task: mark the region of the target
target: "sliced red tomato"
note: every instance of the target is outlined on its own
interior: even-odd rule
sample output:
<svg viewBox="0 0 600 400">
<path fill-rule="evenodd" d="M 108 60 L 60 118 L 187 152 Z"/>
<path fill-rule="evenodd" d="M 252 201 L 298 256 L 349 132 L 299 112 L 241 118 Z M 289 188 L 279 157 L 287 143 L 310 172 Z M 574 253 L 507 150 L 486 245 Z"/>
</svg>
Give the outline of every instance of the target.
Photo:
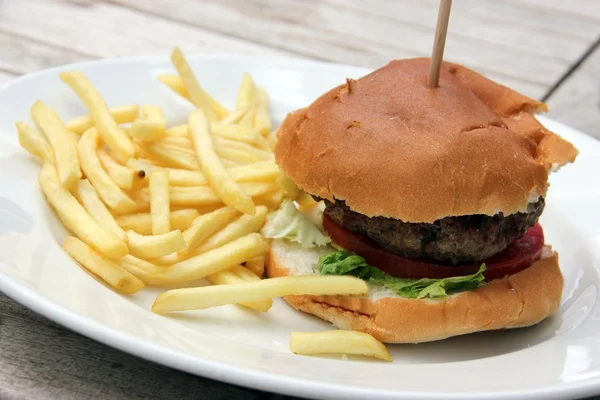
<svg viewBox="0 0 600 400">
<path fill-rule="evenodd" d="M 544 237 L 541 225 L 537 223 L 527 231 L 521 239 L 515 241 L 505 250 L 482 262 L 466 265 L 448 265 L 438 264 L 422 260 L 415 260 L 403 257 L 385 250 L 382 246 L 363 236 L 349 231 L 335 224 L 329 216 L 323 215 L 324 229 L 328 232 L 334 243 L 363 257 L 370 265 L 374 266 L 395 277 L 418 279 L 423 278 L 439 279 L 448 277 L 469 275 L 477 272 L 482 263 L 486 264 L 487 269 L 484 273 L 486 280 L 492 280 L 516 273 L 527 268 L 540 257 L 544 243 Z"/>
</svg>

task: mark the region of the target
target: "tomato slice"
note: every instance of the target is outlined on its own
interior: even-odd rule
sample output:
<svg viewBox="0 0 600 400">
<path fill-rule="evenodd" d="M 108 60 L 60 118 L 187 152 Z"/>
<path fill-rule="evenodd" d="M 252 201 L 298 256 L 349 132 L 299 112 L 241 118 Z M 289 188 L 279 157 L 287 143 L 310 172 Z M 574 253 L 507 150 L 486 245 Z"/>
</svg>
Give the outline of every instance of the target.
<svg viewBox="0 0 600 400">
<path fill-rule="evenodd" d="M 476 273 L 482 262 L 486 264 L 487 270 L 483 273 L 487 281 L 492 280 L 516 273 L 527 268 L 540 257 L 544 243 L 544 235 L 541 225 L 537 223 L 527 231 L 521 239 L 515 241 L 505 250 L 480 263 L 464 265 L 446 265 L 433 263 L 423 260 L 413 260 L 390 252 L 371 240 L 363 236 L 347 230 L 339 226 L 328 216 L 324 213 L 323 220 L 324 229 L 328 232 L 334 243 L 363 257 L 370 265 L 374 266 L 395 277 L 418 279 L 423 278 L 440 279 L 455 276 L 462 276 Z"/>
</svg>

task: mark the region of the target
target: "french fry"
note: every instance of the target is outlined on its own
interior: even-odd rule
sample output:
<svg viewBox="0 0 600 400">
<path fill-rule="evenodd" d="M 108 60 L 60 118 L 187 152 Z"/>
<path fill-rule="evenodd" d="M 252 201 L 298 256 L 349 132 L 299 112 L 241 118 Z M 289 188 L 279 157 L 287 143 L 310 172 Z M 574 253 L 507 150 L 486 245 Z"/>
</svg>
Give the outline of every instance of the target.
<svg viewBox="0 0 600 400">
<path fill-rule="evenodd" d="M 137 145 L 138 155 L 136 159 L 145 161 L 146 162 L 153 165 L 162 166 L 163 166 L 167 165 L 163 162 L 162 162 L 153 156 L 138 144 L 135 145 Z M 133 159 L 134 158 L 129 158 L 128 162 Z"/>
<path fill-rule="evenodd" d="M 225 124 L 222 122 L 213 122 L 211 125 L 211 134 L 228 139 L 243 142 L 254 145 L 262 149 L 270 149 L 269 145 L 266 139 L 261 136 L 255 129 L 235 124 Z"/>
<path fill-rule="evenodd" d="M 154 158 L 155 158 L 165 165 L 191 170 L 199 170 L 200 168 L 196 157 L 183 149 L 180 149 L 166 146 L 160 143 L 146 143 L 139 146 L 149 153 Z"/>
<path fill-rule="evenodd" d="M 283 189 L 278 188 L 262 195 L 253 198 L 256 205 L 262 205 L 272 210 L 275 210 L 279 208 L 285 197 Z"/>
<path fill-rule="evenodd" d="M 145 285 L 162 285 L 163 283 L 162 275 L 164 267 L 158 267 L 150 262 L 136 257 L 130 254 L 129 254 L 115 261 L 119 266 L 142 281 Z"/>
<path fill-rule="evenodd" d="M 259 149 L 249 144 L 242 142 L 232 140 L 217 136 L 213 136 L 213 142 L 218 155 L 220 149 L 230 149 L 245 153 L 249 157 L 254 158 L 253 162 L 256 162 L 266 160 L 274 160 L 273 152 Z"/>
<path fill-rule="evenodd" d="M 166 131 L 166 135 L 168 136 L 183 137 L 188 137 L 188 126 L 187 124 L 183 124 L 181 125 L 177 125 L 167 129 Z"/>
<path fill-rule="evenodd" d="M 240 277 L 230 270 L 224 270 L 207 276 L 206 278 L 211 284 L 216 285 L 224 285 L 235 284 L 244 282 L 244 280 Z"/>
<path fill-rule="evenodd" d="M 86 176 L 100 197 L 107 206 L 118 213 L 125 214 L 133 211 L 137 209 L 137 205 L 126 193 L 122 191 L 106 172 L 103 168 L 97 154 L 97 147 L 98 139 L 95 127 L 92 128 L 82 135 L 77 145 L 78 154 L 81 162 L 81 167 Z"/>
<path fill-rule="evenodd" d="M 230 222 L 238 216 L 239 212 L 229 207 L 225 207 L 197 217 L 189 228 L 183 232 L 183 235 L 186 245 L 183 249 L 179 250 L 177 253 L 168 255 L 154 261 L 160 265 L 171 265 L 183 260 L 195 249 L 215 233 L 223 228 Z"/>
<path fill-rule="evenodd" d="M 148 236 L 141 235 L 131 230 L 127 232 L 129 251 L 134 256 L 144 259 L 152 259 L 164 256 L 178 251 L 185 248 L 186 243 L 180 230 L 174 230 L 164 234 Z"/>
<path fill-rule="evenodd" d="M 243 108 L 254 106 L 258 101 L 258 95 L 257 91 L 256 86 L 250 74 L 246 72 L 242 74 L 242 79 L 241 81 L 237 99 L 236 110 L 245 109 Z"/>
<path fill-rule="evenodd" d="M 166 135 L 165 131 L 166 127 L 166 120 L 160 106 L 142 105 L 139 119 L 134 121 L 131 127 L 130 133 L 132 137 L 145 141 L 154 141 L 162 138 Z"/>
<path fill-rule="evenodd" d="M 224 203 L 242 212 L 249 214 L 254 214 L 255 208 L 251 198 L 248 194 L 244 193 L 238 185 L 228 174 L 214 150 L 213 144 L 209 132 L 209 127 L 207 119 L 201 110 L 197 110 L 190 113 L 188 123 L 190 132 L 194 145 L 197 156 L 203 172 L 212 187 Z"/>
<path fill-rule="evenodd" d="M 298 187 L 294 181 L 284 174 L 280 174 L 277 179 L 277 182 L 282 189 L 284 190 L 286 198 L 293 200 L 297 198 L 303 193 Z"/>
<path fill-rule="evenodd" d="M 139 106 L 136 104 L 127 104 L 109 108 L 109 112 L 117 124 L 121 124 L 130 123 L 137 119 L 139 114 Z M 91 119 L 88 115 L 84 115 L 72 120 L 66 124 L 66 128 L 80 136 L 82 134 L 93 126 L 93 123 Z"/>
<path fill-rule="evenodd" d="M 139 177 L 138 172 L 120 164 L 116 161 L 102 148 L 98 148 L 96 152 L 102 166 L 110 178 L 122 189 L 127 191 L 132 189 L 135 185 L 135 182 L 144 179 Z"/>
<path fill-rule="evenodd" d="M 175 186 L 200 186 L 209 184 L 202 172 L 167 167 L 163 167 L 151 164 L 145 160 L 134 159 L 130 159 L 127 164 L 128 167 L 137 170 L 143 170 L 147 175 L 155 171 L 162 171 L 160 170 L 168 171 L 170 185 Z"/>
<path fill-rule="evenodd" d="M 230 124 L 239 124 L 242 119 L 250 110 L 250 107 L 242 107 L 244 108 L 237 109 L 233 111 L 226 116 L 227 117 L 222 118 L 220 122 L 225 125 Z"/>
<path fill-rule="evenodd" d="M 171 55 L 171 60 L 186 88 L 192 103 L 202 110 L 210 121 L 214 121 L 218 119 L 218 111 L 223 114 L 225 109 L 207 94 L 200 86 L 191 68 L 187 62 L 183 54 L 179 48 L 175 48 Z"/>
<path fill-rule="evenodd" d="M 259 256 L 252 259 L 246 262 L 245 267 L 251 272 L 257 276 L 260 277 L 264 274 L 266 257 L 263 255 L 264 256 Z"/>
<path fill-rule="evenodd" d="M 165 283 L 178 283 L 200 279 L 244 262 L 261 254 L 265 254 L 268 249 L 268 241 L 257 233 L 251 233 L 210 251 L 187 259 L 166 267 L 157 267 L 165 269 L 163 277 Z"/>
<path fill-rule="evenodd" d="M 242 126 L 249 127 L 253 127 L 256 113 L 259 106 L 255 103 L 248 106 L 247 107 L 247 111 L 242 117 L 238 123 Z"/>
<path fill-rule="evenodd" d="M 239 218 L 211 237 L 194 252 L 196 254 L 201 254 L 222 246 L 248 234 L 260 231 L 264 224 L 265 224 L 268 210 L 263 206 L 257 206 L 255 215 L 243 215 Z"/>
<path fill-rule="evenodd" d="M 296 199 L 296 201 L 301 211 L 305 211 L 310 209 L 316 205 L 318 204 L 311 195 L 305 192 L 302 192 Z"/>
<path fill-rule="evenodd" d="M 48 163 L 56 165 L 56 163 L 53 150 L 49 143 L 42 137 L 35 132 L 30 126 L 23 122 L 19 121 L 15 124 L 17 129 L 19 142 L 22 148 L 23 148 L 32 155 L 36 157 L 43 163 Z"/>
<path fill-rule="evenodd" d="M 185 85 L 183 81 L 179 75 L 169 74 L 164 74 L 159 76 L 159 80 L 168 86 L 174 91 L 191 102 L 192 101 L 187 90 Z M 210 94 L 206 93 L 208 100 L 216 114 L 219 119 L 226 117 L 230 113 L 227 109 L 218 103 L 215 99 L 210 96 Z"/>
<path fill-rule="evenodd" d="M 225 167 L 224 161 L 228 161 L 235 162 L 243 165 L 258 162 L 263 160 L 252 155 L 244 151 L 243 151 L 229 147 L 215 146 L 215 151 L 219 158 L 220 156 L 223 166 Z"/>
<path fill-rule="evenodd" d="M 94 248 L 102 254 L 110 258 L 121 258 L 129 252 L 126 243 L 114 234 L 101 227 L 85 210 L 79 203 L 72 194 L 61 185 L 55 168 L 50 163 L 45 163 L 42 168 L 38 177 L 38 181 L 43 192 L 49 203 L 53 207 L 65 226 L 79 237 L 83 241 Z"/>
<path fill-rule="evenodd" d="M 97 193 L 87 179 L 84 179 L 79 181 L 79 182 L 75 189 L 77 196 L 86 210 L 91 216 L 100 226 L 116 235 L 120 239 L 127 242 L 127 237 L 123 229 L 118 224 L 111 213 L 100 199 Z"/>
<path fill-rule="evenodd" d="M 367 283 L 361 279 L 351 276 L 335 276 L 306 275 L 302 276 L 290 276 L 267 279 L 251 282 L 246 282 L 233 285 L 224 285 L 177 289 L 167 291 L 159 295 L 152 306 L 152 311 L 160 314 L 178 311 L 205 309 L 230 304 L 260 301 L 266 299 L 294 295 L 351 295 L 366 294 L 368 290 Z"/>
<path fill-rule="evenodd" d="M 313 332 L 292 332 L 290 336 L 290 349 L 293 353 L 303 355 L 322 354 L 326 353 L 363 355 L 372 357 L 386 361 L 392 361 L 392 357 L 387 350 L 384 344 L 378 341 L 372 336 L 366 333 L 356 331 L 332 330 L 331 331 Z"/>
<path fill-rule="evenodd" d="M 166 147 L 166 148 L 175 150 L 179 152 L 181 151 L 190 155 L 194 157 L 196 156 L 195 152 L 193 148 L 181 146 L 180 144 L 176 144 L 160 143 Z M 183 139 L 181 138 L 176 138 L 179 139 Z"/>
<path fill-rule="evenodd" d="M 230 168 L 237 167 L 242 165 L 244 164 L 231 160 L 225 159 L 221 159 L 222 165 L 226 168 Z"/>
<path fill-rule="evenodd" d="M 220 272 L 207 276 L 207 280 L 214 285 L 225 285 L 234 284 L 251 281 L 258 281 L 260 278 L 244 268 L 245 267 L 237 266 L 228 270 Z M 266 313 L 272 306 L 272 299 L 265 299 L 258 302 L 240 303 L 242 306 Z"/>
<path fill-rule="evenodd" d="M 167 284 L 163 277 L 168 268 L 158 266 L 150 262 L 128 254 L 116 262 L 120 266 L 144 282 L 145 284 L 158 286 Z M 260 278 L 240 265 L 232 267 L 228 270 L 219 272 L 205 277 L 213 284 L 231 284 L 243 282 L 260 280 Z M 268 311 L 272 305 L 272 299 L 266 299 L 258 302 L 240 304 L 263 312 Z"/>
<path fill-rule="evenodd" d="M 218 205 L 223 204 L 219 198 L 215 193 L 210 186 L 195 186 L 193 187 L 170 187 L 169 192 L 170 202 L 171 206 L 186 207 L 195 207 L 211 205 Z M 147 188 L 140 188 L 136 194 L 136 201 L 140 204 L 149 204 L 150 200 L 149 191 Z"/>
<path fill-rule="evenodd" d="M 240 265 L 236 265 L 228 270 L 233 272 L 245 281 L 256 281 L 261 280 L 261 277 L 250 270 L 246 267 Z M 264 254 L 263 256 L 258 256 L 254 258 L 265 257 Z"/>
<path fill-rule="evenodd" d="M 160 171 L 154 171 L 150 173 L 149 184 L 150 202 L 150 206 L 152 221 L 152 234 L 155 235 L 167 234 L 171 230 L 170 223 L 170 211 L 169 188 L 169 172 L 164 170 Z"/>
<path fill-rule="evenodd" d="M 197 207 L 223 204 L 220 198 L 210 186 L 176 187 L 171 186 L 169 190 L 170 202 L 171 206 L 186 207 Z M 269 183 L 239 183 L 240 186 L 244 192 L 253 197 L 268 193 L 273 190 L 273 184 Z M 136 199 L 138 205 L 145 204 L 149 204 L 150 200 L 148 188 L 140 188 L 136 194 Z"/>
<path fill-rule="evenodd" d="M 186 149 L 191 149 L 193 148 L 193 144 L 190 138 L 189 137 L 177 136 L 168 136 L 160 140 L 160 143 L 169 146 L 175 146 L 180 147 Z"/>
<path fill-rule="evenodd" d="M 184 84 L 179 75 L 171 74 L 161 74 L 158 78 L 161 82 L 169 87 L 169 88 L 182 97 L 191 102 L 189 94 Z"/>
<path fill-rule="evenodd" d="M 253 127 L 264 137 L 268 135 L 272 128 L 272 123 L 269 114 L 269 99 L 268 95 L 265 90 L 261 88 L 257 88 L 258 98 L 258 104 L 255 115 Z"/>
<path fill-rule="evenodd" d="M 139 213 L 137 214 L 133 214 L 118 216 L 116 217 L 116 221 L 123 230 L 132 230 L 142 235 L 152 235 L 152 219 L 150 213 Z M 189 228 L 193 222 L 200 214 L 197 209 L 182 209 L 178 210 L 170 211 L 169 217 L 171 229 L 183 231 Z"/>
<path fill-rule="evenodd" d="M 153 159 L 150 155 L 146 158 L 141 156 L 141 152 L 140 150 L 140 155 L 136 158 L 129 159 L 127 164 L 129 167 L 129 161 L 133 160 L 134 161 L 138 161 L 143 164 L 153 166 L 164 167 L 164 164 L 157 160 Z"/>
<path fill-rule="evenodd" d="M 156 265 L 150 262 L 128 254 L 116 262 L 116 263 L 141 280 L 146 284 L 156 286 L 166 285 L 170 283 L 164 277 L 169 268 Z M 260 278 L 245 268 L 238 265 L 233 267 L 228 270 L 219 272 L 206 277 L 212 284 L 231 284 L 248 281 L 253 281 L 260 280 Z M 267 299 L 253 303 L 245 303 L 241 305 L 264 312 L 268 311 L 272 305 L 272 299 Z"/>
<path fill-rule="evenodd" d="M 150 214 L 150 208 L 149 195 L 148 198 L 146 198 L 142 200 L 136 197 L 133 198 L 136 204 L 136 208 L 132 214 L 143 214 L 147 213 Z M 151 234 L 151 230 L 149 234 L 150 236 Z"/>
<path fill-rule="evenodd" d="M 152 285 L 164 285 L 188 282 L 204 278 L 209 275 L 226 270 L 247 260 L 265 253 L 268 248 L 268 241 L 256 232 L 245 236 L 218 248 L 212 250 L 202 255 L 193 257 L 169 266 L 158 266 L 152 263 L 143 263 L 137 262 L 129 257 L 125 257 L 126 262 L 133 263 L 140 270 L 139 273 L 144 275 Z"/>
<path fill-rule="evenodd" d="M 83 73 L 79 71 L 62 72 L 59 77 L 77 94 L 88 110 L 94 125 L 97 129 L 104 142 L 110 147 L 111 151 L 120 163 L 125 164 L 127 160 L 135 155 L 136 151 L 135 146 L 127 134 L 116 122 L 112 116 L 105 102 L 96 89 Z"/>
<path fill-rule="evenodd" d="M 217 204 L 219 205 L 215 205 L 199 206 L 194 209 L 197 209 L 201 215 L 209 213 L 217 210 L 220 208 L 224 207 L 224 205 L 222 204 Z"/>
<path fill-rule="evenodd" d="M 237 109 L 245 109 L 247 110 L 239 120 L 239 124 L 246 127 L 254 127 L 255 116 L 258 109 L 259 100 L 257 88 L 250 74 L 246 72 L 242 76 L 237 102 Z"/>
<path fill-rule="evenodd" d="M 72 133 L 70 133 L 58 115 L 49 107 L 40 101 L 37 101 L 31 108 L 32 117 L 41 130 L 43 131 L 53 149 L 56 167 L 59 178 L 63 186 L 69 189 L 74 187 L 82 176 L 79 159 L 76 148 L 76 143 L 73 139 Z"/>
<path fill-rule="evenodd" d="M 178 253 L 186 255 L 186 254 L 195 249 L 201 244 L 205 242 L 208 238 L 221 229 L 238 216 L 239 212 L 229 207 L 225 207 L 209 213 L 199 216 L 184 233 L 184 238 L 186 242 L 186 247 Z"/>
<path fill-rule="evenodd" d="M 135 171 L 143 171 L 147 174 L 157 170 L 165 170 L 169 171 L 169 178 L 171 186 L 201 186 L 208 185 L 208 181 L 202 172 L 158 166 L 152 164 L 145 160 L 134 159 L 130 159 L 127 164 L 129 168 Z M 272 161 L 263 161 L 255 163 L 232 167 L 227 169 L 228 174 L 238 183 L 251 182 L 274 182 L 280 173 L 279 167 Z"/>
<path fill-rule="evenodd" d="M 274 151 L 277 143 L 277 131 L 273 131 L 269 133 L 267 137 L 267 140 L 271 149 Z"/>
<path fill-rule="evenodd" d="M 99 277 L 115 289 L 128 294 L 133 294 L 141 290 L 144 286 L 143 282 L 113 262 L 103 257 L 82 241 L 74 237 L 68 237 L 64 240 L 63 249 L 81 265 L 95 275 Z"/>
<path fill-rule="evenodd" d="M 256 163 L 248 164 L 241 166 L 226 169 L 230 176 L 238 182 L 274 182 L 281 172 L 279 168 L 274 161 L 261 161 Z"/>
</svg>

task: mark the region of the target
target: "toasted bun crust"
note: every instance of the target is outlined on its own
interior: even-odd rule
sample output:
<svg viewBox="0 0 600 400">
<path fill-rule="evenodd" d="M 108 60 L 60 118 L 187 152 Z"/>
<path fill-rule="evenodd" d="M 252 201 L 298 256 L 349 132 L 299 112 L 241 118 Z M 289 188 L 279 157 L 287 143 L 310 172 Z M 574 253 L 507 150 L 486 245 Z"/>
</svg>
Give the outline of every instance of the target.
<svg viewBox="0 0 600 400">
<path fill-rule="evenodd" d="M 558 255 L 554 252 L 550 257 L 538 260 L 530 267 L 514 275 L 493 281 L 475 290 L 452 295 L 440 300 L 407 299 L 396 296 L 379 296 L 369 293 L 369 297 L 339 296 L 288 296 L 284 298 L 293 308 L 318 316 L 341 329 L 362 331 L 370 334 L 380 341 L 388 343 L 415 343 L 433 341 L 459 335 L 481 331 L 530 326 L 556 313 L 560 302 L 563 286 L 563 280 L 558 263 Z M 307 270 L 299 265 L 314 256 L 295 251 L 292 257 L 284 256 L 285 246 L 279 241 L 273 241 L 266 268 L 269 277 L 284 276 Z"/>
<path fill-rule="evenodd" d="M 277 163 L 303 190 L 323 198 L 344 200 L 351 209 L 368 216 L 385 216 L 408 222 L 430 222 L 449 216 L 480 214 L 494 215 L 500 212 L 508 214 L 526 210 L 527 204 L 546 194 L 549 171 L 574 160 L 578 151 L 569 143 L 545 129 L 530 113 L 547 110 L 546 105 L 487 79 L 471 70 L 454 64 L 443 63 L 439 88 L 431 89 L 426 84 L 429 59 L 421 58 L 395 61 L 358 80 L 352 80 L 327 92 L 308 107 L 289 114 L 280 128 L 275 152 Z"/>
</svg>

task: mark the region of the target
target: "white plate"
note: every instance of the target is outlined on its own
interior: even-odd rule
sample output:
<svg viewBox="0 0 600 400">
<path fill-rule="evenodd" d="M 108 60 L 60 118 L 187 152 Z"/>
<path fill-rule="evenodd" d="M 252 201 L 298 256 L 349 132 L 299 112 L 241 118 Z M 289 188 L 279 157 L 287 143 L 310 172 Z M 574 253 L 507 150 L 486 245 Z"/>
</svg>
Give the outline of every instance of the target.
<svg viewBox="0 0 600 400">
<path fill-rule="evenodd" d="M 598 299 L 600 262 L 600 187 L 598 183 L 600 142 L 556 122 L 544 119 L 546 126 L 570 140 L 582 151 L 576 163 L 553 176 L 545 213 L 542 218 L 548 241 L 559 251 L 565 279 L 564 298 L 557 317 L 529 329 L 471 335 L 430 344 L 389 346 L 395 361 L 391 364 L 359 359 L 349 360 L 295 356 L 288 351 L 289 332 L 330 329 L 327 323 L 291 310 L 280 300 L 267 315 L 260 315 L 232 306 L 163 318 L 148 311 L 158 290 L 148 289 L 132 297 L 118 295 L 78 267 L 61 249 L 60 244 L 66 233 L 40 193 L 36 181 L 39 165 L 19 148 L 14 128 L 14 120 L 29 120 L 29 108 L 37 98 L 49 103 L 66 120 L 86 112 L 75 96 L 57 77 L 59 71 L 76 68 L 85 71 L 111 105 L 134 102 L 161 105 L 171 124 L 182 123 L 190 107 L 156 80 L 158 74 L 172 70 L 167 56 L 99 61 L 49 70 L 11 81 L 0 90 L 0 290 L 35 311 L 74 330 L 106 344 L 147 359 L 196 374 L 249 387 L 307 397 L 332 398 L 546 398 L 580 397 L 600 393 L 600 312 Z M 363 76 L 367 69 L 287 59 L 229 56 L 196 56 L 190 60 L 205 88 L 231 107 L 242 72 L 247 71 L 272 95 L 273 116 L 278 124 L 287 112 L 307 104 L 322 92 L 347 78 Z"/>
</svg>

